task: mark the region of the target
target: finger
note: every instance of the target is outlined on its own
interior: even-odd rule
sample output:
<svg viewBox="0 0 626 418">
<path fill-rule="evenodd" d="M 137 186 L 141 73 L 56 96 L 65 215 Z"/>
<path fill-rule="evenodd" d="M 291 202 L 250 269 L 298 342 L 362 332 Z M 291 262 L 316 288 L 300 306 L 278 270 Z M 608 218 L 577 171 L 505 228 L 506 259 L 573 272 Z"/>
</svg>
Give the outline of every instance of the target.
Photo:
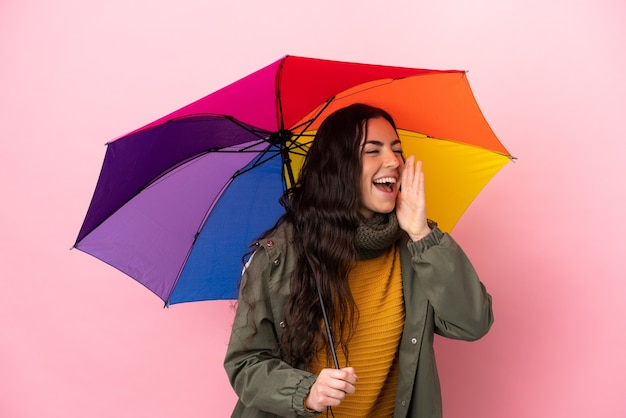
<svg viewBox="0 0 626 418">
<path fill-rule="evenodd" d="M 422 172 L 423 161 L 419 160 L 415 163 L 415 168 L 414 172 L 417 174 Z"/>
<path fill-rule="evenodd" d="M 425 176 L 423 170 L 423 165 L 422 161 L 419 161 L 416 167 L 418 180 L 417 183 L 417 192 L 421 199 L 422 200 L 424 200 L 425 196 Z"/>
<path fill-rule="evenodd" d="M 352 384 L 343 380 L 334 380 L 333 383 L 329 385 L 330 388 L 337 391 L 341 392 L 343 394 L 350 394 L 355 392 L 355 386 Z"/>
<path fill-rule="evenodd" d="M 419 180 L 418 191 L 421 196 L 424 196 L 425 187 L 424 180 L 424 174 L 422 170 L 420 165 Z"/>
<path fill-rule="evenodd" d="M 417 190 L 420 191 L 421 188 L 422 190 L 423 180 L 423 172 L 422 168 L 423 164 L 421 160 L 417 162 L 415 166 L 415 182 Z"/>
<path fill-rule="evenodd" d="M 357 378 L 353 367 L 346 367 L 341 369 L 328 368 L 322 369 L 319 376 L 325 375 L 332 378 L 336 379 L 349 381 L 354 382 Z"/>
<path fill-rule="evenodd" d="M 412 187 L 413 178 L 414 174 L 414 163 L 415 157 L 412 155 L 406 160 L 402 174 L 402 185 L 408 188 Z"/>
<path fill-rule="evenodd" d="M 338 389 L 332 388 L 327 388 L 326 393 L 327 398 L 335 399 L 339 401 L 343 401 L 347 395 L 345 394 L 354 393 L 354 391 L 350 392 Z"/>
<path fill-rule="evenodd" d="M 328 388 L 344 393 L 355 393 L 355 388 L 354 383 L 343 379 L 332 379 L 325 383 Z"/>
<path fill-rule="evenodd" d="M 324 406 L 332 406 L 340 404 L 344 400 L 347 393 L 354 393 L 353 391 L 349 392 L 329 386 L 322 384 L 314 384 L 311 390 L 310 394 L 308 398 L 311 405 Z"/>
<path fill-rule="evenodd" d="M 355 389 L 354 385 L 358 379 L 353 368 L 349 367 L 350 368 L 338 369 L 323 369 L 318 378 L 322 384 L 327 387 L 338 390 L 345 393 L 354 393 Z"/>
<path fill-rule="evenodd" d="M 358 375 L 357 377 L 355 370 L 351 367 L 347 367 L 340 370 L 346 373 L 346 375 L 344 379 L 345 380 L 350 383 L 353 384 L 358 380 Z"/>
</svg>

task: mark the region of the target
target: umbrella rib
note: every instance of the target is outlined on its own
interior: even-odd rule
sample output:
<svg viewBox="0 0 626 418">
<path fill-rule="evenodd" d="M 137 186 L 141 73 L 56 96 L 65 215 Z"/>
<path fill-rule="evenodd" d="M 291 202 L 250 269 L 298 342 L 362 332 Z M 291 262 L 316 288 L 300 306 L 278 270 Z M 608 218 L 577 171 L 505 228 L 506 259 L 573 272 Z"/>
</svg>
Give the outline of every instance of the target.
<svg viewBox="0 0 626 418">
<path fill-rule="evenodd" d="M 391 84 L 397 80 L 400 80 L 407 77 L 401 77 L 399 78 L 393 78 L 386 80 L 377 80 L 382 82 L 378 83 L 380 84 L 373 85 L 369 85 L 365 88 L 351 92 L 350 94 L 342 97 L 340 99 L 346 98 L 354 95 L 363 93 L 365 91 L 375 89 L 380 87 L 383 86 Z"/>
<path fill-rule="evenodd" d="M 301 142 L 297 142 L 294 140 L 289 142 L 289 144 L 285 146 L 287 150 L 290 154 L 302 157 L 306 157 L 311 144 L 314 141 Z"/>
<path fill-rule="evenodd" d="M 277 116 L 279 119 L 278 123 L 279 131 L 284 131 L 284 119 L 282 102 L 281 95 L 281 90 L 282 74 L 285 62 L 287 58 L 286 56 L 284 59 L 282 59 L 277 70 L 274 82 L 275 82 L 274 89 L 275 87 L 276 102 L 278 109 Z"/>
<path fill-rule="evenodd" d="M 306 132 L 308 129 L 312 124 L 327 108 L 330 104 L 331 102 L 335 100 L 335 96 L 332 96 L 326 100 L 324 104 L 317 113 L 317 114 L 308 120 L 301 123 L 300 124 L 293 127 L 292 130 L 298 129 L 304 126 L 306 126 L 299 132 Z"/>
<path fill-rule="evenodd" d="M 248 132 L 257 137 L 260 140 L 239 149 L 225 148 L 209 148 L 187 158 L 179 162 L 147 183 L 141 188 L 138 190 L 137 194 L 153 184 L 160 179 L 164 178 L 173 171 L 185 164 L 203 155 L 215 152 L 227 153 L 258 152 L 257 150 L 250 150 L 253 148 L 267 141 L 269 135 L 268 131 L 258 129 L 254 129 L 240 122 L 232 116 L 226 115 L 221 115 L 221 116 Z"/>
<path fill-rule="evenodd" d="M 233 176 L 227 183 L 223 185 L 219 192 L 212 201 L 205 212 L 202 220 L 194 235 L 192 244 L 190 246 L 185 256 L 185 260 L 180 265 L 176 278 L 167 294 L 167 298 L 165 301 L 165 307 L 169 307 L 172 296 L 181 278 L 186 265 L 189 258 L 205 224 L 213 209 L 231 183 L 235 176 Z"/>
<path fill-rule="evenodd" d="M 223 115 L 224 118 L 230 121 L 250 133 L 256 136 L 260 139 L 266 141 L 267 137 L 270 133 L 269 131 L 260 129 L 253 129 L 249 126 L 244 124 L 233 117 L 228 115 Z"/>
<path fill-rule="evenodd" d="M 234 173 L 230 180 L 222 188 L 208 208 L 199 227 L 194 236 L 193 242 L 185 258 L 185 262 L 181 264 L 177 277 L 171 288 L 165 301 L 165 307 L 169 306 L 172 295 L 181 277 L 185 265 L 200 234 L 202 229 L 208 218 L 211 212 L 225 191 L 236 177 L 241 175 L 269 161 L 279 155 L 277 151 L 273 150 L 273 156 L 269 148 L 259 152 L 259 155 L 255 159 L 251 166 L 244 170 L 239 170 Z M 228 150 L 216 150 L 212 152 L 229 152 L 233 153 L 242 151 Z M 268 155 L 271 155 L 267 158 L 263 159 L 263 157 Z M 243 151 L 246 152 L 257 152 L 259 151 Z"/>
<path fill-rule="evenodd" d="M 145 185 L 138 189 L 137 194 L 151 186 L 158 181 L 167 177 L 179 168 L 199 158 L 204 155 L 214 153 L 267 153 L 267 150 L 261 151 L 250 149 L 266 141 L 259 141 L 240 149 L 222 148 L 212 148 L 199 152 L 180 161 L 145 184 Z"/>
<path fill-rule="evenodd" d="M 252 163 L 248 167 L 244 169 L 238 170 L 234 173 L 232 177 L 233 179 L 248 172 L 265 163 L 275 158 L 280 155 L 279 150 L 269 148 L 258 152 L 259 152 L 259 156 L 254 159 Z M 268 158 L 262 158 L 266 156 Z"/>
<path fill-rule="evenodd" d="M 314 135 L 305 133 L 313 123 L 327 108 L 335 98 L 335 95 L 325 101 L 324 105 L 320 107 L 316 114 L 311 118 L 293 127 L 289 132 L 296 130 L 300 131 L 292 136 L 289 141 L 289 147 L 285 142 L 285 146 L 289 152 L 302 156 L 306 156 L 308 151 L 306 148 L 309 147 L 313 140 L 302 143 L 298 141 L 301 137 L 307 136 L 313 138 Z M 301 152 L 296 152 L 297 149 Z"/>
</svg>

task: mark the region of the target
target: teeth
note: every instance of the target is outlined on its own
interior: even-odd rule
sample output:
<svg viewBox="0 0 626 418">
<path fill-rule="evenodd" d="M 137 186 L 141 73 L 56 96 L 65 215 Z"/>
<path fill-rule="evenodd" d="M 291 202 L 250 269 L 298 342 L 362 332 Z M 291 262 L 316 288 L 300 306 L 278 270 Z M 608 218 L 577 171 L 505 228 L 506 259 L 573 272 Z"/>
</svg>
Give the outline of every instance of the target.
<svg viewBox="0 0 626 418">
<path fill-rule="evenodd" d="M 374 182 L 375 183 L 379 184 L 390 183 L 396 183 L 396 179 L 393 177 L 382 177 L 384 178 L 375 179 Z"/>
</svg>

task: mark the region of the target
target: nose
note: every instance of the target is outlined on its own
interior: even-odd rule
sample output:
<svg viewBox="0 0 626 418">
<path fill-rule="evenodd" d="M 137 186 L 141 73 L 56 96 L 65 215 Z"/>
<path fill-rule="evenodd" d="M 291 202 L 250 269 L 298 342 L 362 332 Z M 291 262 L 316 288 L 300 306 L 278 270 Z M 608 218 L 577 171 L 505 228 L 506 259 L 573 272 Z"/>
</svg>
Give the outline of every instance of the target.
<svg viewBox="0 0 626 418">
<path fill-rule="evenodd" d="M 388 168 L 396 168 L 400 167 L 402 159 L 402 157 L 392 150 L 388 150 L 385 154 L 384 166 Z"/>
</svg>

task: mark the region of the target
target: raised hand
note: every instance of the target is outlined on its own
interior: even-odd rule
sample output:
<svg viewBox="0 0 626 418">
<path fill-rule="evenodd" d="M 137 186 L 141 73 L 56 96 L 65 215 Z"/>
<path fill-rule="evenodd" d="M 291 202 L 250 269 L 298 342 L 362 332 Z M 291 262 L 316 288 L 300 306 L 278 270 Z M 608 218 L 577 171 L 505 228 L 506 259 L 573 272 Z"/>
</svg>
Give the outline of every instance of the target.
<svg viewBox="0 0 626 418">
<path fill-rule="evenodd" d="M 396 212 L 399 224 L 402 229 L 407 232 L 412 240 L 417 241 L 429 234 L 430 229 L 427 223 L 424 184 L 424 175 L 422 171 L 422 161 L 415 162 L 415 156 L 410 156 L 405 162 L 401 175 L 401 190 L 397 197 L 396 204 Z"/>
</svg>

